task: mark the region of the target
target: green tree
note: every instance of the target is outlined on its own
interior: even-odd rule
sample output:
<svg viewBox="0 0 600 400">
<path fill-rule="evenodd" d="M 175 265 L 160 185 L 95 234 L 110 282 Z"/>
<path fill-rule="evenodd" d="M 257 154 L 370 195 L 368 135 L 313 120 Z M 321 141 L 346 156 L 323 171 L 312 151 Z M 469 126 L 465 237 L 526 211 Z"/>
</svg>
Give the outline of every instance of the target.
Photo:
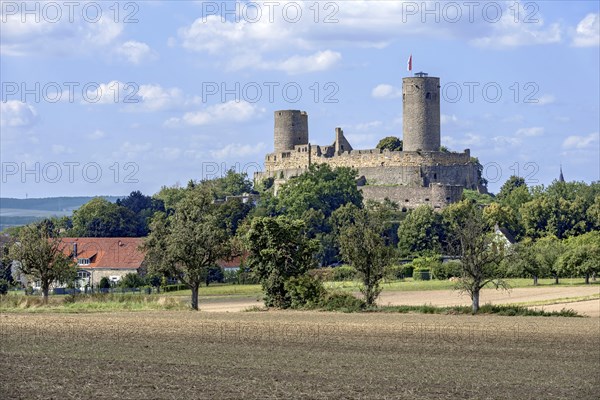
<svg viewBox="0 0 600 400">
<path fill-rule="evenodd" d="M 96 197 L 73 212 L 73 235 L 83 237 L 135 237 L 137 234 L 135 213 L 126 207 L 118 205 L 100 197 Z"/>
<path fill-rule="evenodd" d="M 10 258 L 18 262 L 18 271 L 36 281 L 40 281 L 44 302 L 47 304 L 50 286 L 53 282 L 66 283 L 72 282 L 77 276 L 77 267 L 71 258 L 63 253 L 63 245 L 60 239 L 58 230 L 46 220 L 39 223 L 26 226 L 20 230 L 18 238 L 9 251 Z"/>
<path fill-rule="evenodd" d="M 474 204 L 463 201 L 450 205 L 447 209 L 447 215 L 452 216 L 449 236 L 453 238 L 449 247 L 450 251 L 461 258 L 461 278 L 457 285 L 458 289 L 469 294 L 472 301 L 473 314 L 479 311 L 480 290 L 489 283 L 493 284 L 496 288 L 508 288 L 507 283 L 501 279 L 502 273 L 499 266 L 504 257 L 504 249 L 502 244 L 491 230 L 486 222 L 481 209 Z"/>
<path fill-rule="evenodd" d="M 418 207 L 411 211 L 401 223 L 398 229 L 398 235 L 399 241 L 398 245 L 401 256 L 415 255 L 421 253 L 441 253 L 442 247 L 442 243 L 445 242 L 445 231 L 441 214 L 437 213 L 429 206 L 425 205 Z"/>
<path fill-rule="evenodd" d="M 529 240 L 528 240 L 515 244 L 507 260 L 512 263 L 512 270 L 520 275 L 525 274 L 532 277 L 534 286 L 537 286 L 539 277 L 549 274 L 550 270 L 547 263 L 545 263 L 538 251 L 537 245 Z"/>
<path fill-rule="evenodd" d="M 118 205 L 126 208 L 132 211 L 135 215 L 136 227 L 135 226 L 136 236 L 141 237 L 148 235 L 148 222 L 155 212 L 161 211 L 165 211 L 164 203 L 162 200 L 143 195 L 140 191 L 132 191 L 130 195 L 122 199 L 118 199 L 116 203 Z"/>
<path fill-rule="evenodd" d="M 258 217 L 253 219 L 244 240 L 249 254 L 248 265 L 260 282 L 265 294 L 265 305 L 271 307 L 288 308 L 291 304 L 291 299 L 286 288 L 286 283 L 290 278 L 299 277 L 315 266 L 315 254 L 318 249 L 318 242 L 314 239 L 309 239 L 306 235 L 306 224 L 300 220 L 295 220 L 285 216 L 277 217 Z"/>
<path fill-rule="evenodd" d="M 122 288 L 138 288 L 146 285 L 146 283 L 145 279 L 140 276 L 139 274 L 135 273 L 127 273 L 129 274 L 124 275 L 120 281 L 118 282 L 118 286 Z"/>
<path fill-rule="evenodd" d="M 383 232 L 383 224 L 366 210 L 355 208 L 355 214 L 349 223 L 342 227 L 339 239 L 341 254 L 343 259 L 354 267 L 362 284 L 360 290 L 363 295 L 368 306 L 373 306 L 381 291 L 380 284 L 385 274 L 385 269 L 391 262 L 393 258 L 393 253 L 391 248 L 385 244 L 385 238 Z"/>
<path fill-rule="evenodd" d="M 520 187 L 527 187 L 526 183 L 524 178 L 512 175 L 502 186 L 497 196 L 496 196 L 499 201 L 503 201 L 505 199 L 516 189 Z"/>
<path fill-rule="evenodd" d="M 567 242 L 566 252 L 559 258 L 559 266 L 561 270 L 568 274 L 581 276 L 582 274 L 585 278 L 585 283 L 589 284 L 589 280 L 590 276 L 600 273 L 600 232 L 592 232 L 576 237 L 570 238 Z"/>
<path fill-rule="evenodd" d="M 393 136 L 389 136 L 380 140 L 376 147 L 377 148 L 382 150 L 397 151 L 402 151 L 403 149 L 403 141 L 397 137 Z"/>
<path fill-rule="evenodd" d="M 198 302 L 199 286 L 204 281 L 210 267 L 214 266 L 218 260 L 226 258 L 231 255 L 230 237 L 219 219 L 218 205 L 213 202 L 212 194 L 205 188 L 199 187 L 188 191 L 183 199 L 176 204 L 174 212 L 169 216 L 161 212 L 157 213 L 150 224 L 150 233 L 146 239 L 143 246 L 146 251 L 146 259 L 150 273 L 163 274 L 177 278 L 191 289 L 191 308 L 198 311 Z"/>
</svg>

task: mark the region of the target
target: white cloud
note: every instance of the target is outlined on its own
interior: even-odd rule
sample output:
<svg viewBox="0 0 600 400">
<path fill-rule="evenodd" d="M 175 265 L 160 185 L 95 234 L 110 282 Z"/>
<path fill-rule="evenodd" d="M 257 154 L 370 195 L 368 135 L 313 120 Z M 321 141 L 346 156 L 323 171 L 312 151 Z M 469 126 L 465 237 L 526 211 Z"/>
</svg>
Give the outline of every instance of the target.
<svg viewBox="0 0 600 400">
<path fill-rule="evenodd" d="M 218 159 L 222 159 L 239 157 L 243 157 L 261 154 L 263 154 L 266 148 L 266 146 L 262 141 L 254 145 L 248 144 L 232 143 L 225 146 L 219 149 L 211 151 L 212 156 Z"/>
<path fill-rule="evenodd" d="M 519 136 L 531 137 L 543 135 L 544 131 L 544 127 L 531 127 L 529 128 L 521 128 L 516 131 L 516 135 Z"/>
<path fill-rule="evenodd" d="M 331 68 L 339 62 L 342 57 L 340 53 L 329 50 L 325 50 L 308 56 L 293 56 L 283 61 L 274 63 L 273 64 L 267 63 L 264 64 L 265 69 L 270 69 L 281 70 L 291 75 L 309 72 L 323 71 Z M 272 64 L 272 68 L 268 67 Z"/>
<path fill-rule="evenodd" d="M 95 131 L 87 135 L 87 138 L 90 140 L 98 140 L 104 138 L 106 135 L 104 131 L 100 130 L 95 130 Z"/>
<path fill-rule="evenodd" d="M 542 95 L 538 100 L 537 98 L 537 102 L 530 104 L 539 105 L 545 105 L 554 103 L 556 100 L 555 96 L 547 94 L 546 95 Z"/>
<path fill-rule="evenodd" d="M 137 94 L 140 100 L 139 105 L 133 107 L 137 110 L 150 111 L 154 111 L 178 108 L 182 106 L 186 103 L 183 93 L 179 88 L 164 88 L 159 85 L 146 84 L 140 86 Z"/>
<path fill-rule="evenodd" d="M 372 90 L 371 95 L 373 98 L 377 98 L 390 99 L 401 97 L 402 93 L 401 89 L 400 89 L 388 84 L 379 84 Z"/>
<path fill-rule="evenodd" d="M 367 131 L 375 128 L 379 128 L 383 125 L 382 121 L 376 120 L 377 121 L 373 121 L 362 123 L 360 123 L 354 126 L 353 129 L 359 131 Z"/>
<path fill-rule="evenodd" d="M 563 149 L 569 150 L 572 149 L 588 149 L 593 146 L 595 146 L 597 150 L 600 136 L 598 132 L 590 134 L 586 136 L 580 136 L 576 135 L 568 136 L 564 141 L 562 145 Z"/>
<path fill-rule="evenodd" d="M 132 160 L 137 159 L 140 154 L 150 153 L 149 152 L 152 148 L 152 143 L 132 143 L 128 141 L 123 142 L 125 143 L 120 144 L 118 150 L 113 152 L 112 156 L 123 161 L 128 162 Z"/>
<path fill-rule="evenodd" d="M 57 155 L 64 154 L 68 154 L 73 153 L 73 150 L 69 147 L 62 145 L 53 144 L 51 147 L 51 150 L 53 154 Z"/>
<path fill-rule="evenodd" d="M 524 3 L 514 2 L 506 2 L 499 21 L 495 23 L 488 22 L 486 27 L 480 36 L 470 41 L 471 44 L 479 47 L 502 48 L 559 43 L 562 39 L 562 26 L 558 23 L 550 23 L 547 28 L 544 20 L 539 12 L 533 12 L 528 8 L 524 8 Z M 515 4 L 518 8 L 518 12 L 514 9 Z"/>
<path fill-rule="evenodd" d="M 164 125 L 168 127 L 177 127 L 183 124 L 191 126 L 201 126 L 205 125 L 229 122 L 241 122 L 250 120 L 257 116 L 261 115 L 265 112 L 265 108 L 260 108 L 253 104 L 243 101 L 237 101 L 233 100 L 225 103 L 210 106 L 203 110 L 185 113 L 181 118 L 175 117 L 165 121 Z"/>
<path fill-rule="evenodd" d="M 31 127 L 37 123 L 38 118 L 37 113 L 34 107 L 26 103 L 15 100 L 11 100 L 4 102 L 0 102 L 0 126 L 4 127 L 25 128 Z"/>
<path fill-rule="evenodd" d="M 140 64 L 142 61 L 155 59 L 157 56 L 156 52 L 153 51 L 148 44 L 141 42 L 131 40 L 124 43 L 119 46 L 116 50 L 117 54 L 119 54 L 125 58 L 129 62 L 136 65 Z"/>
<path fill-rule="evenodd" d="M 53 8 L 59 7 L 58 11 L 62 16 L 55 21 L 51 20 L 55 14 L 41 15 L 35 13 L 29 14 L 24 18 L 21 12 L 2 14 L 2 36 L 0 42 L 0 54 L 7 56 L 23 56 L 43 54 L 50 54 L 62 56 L 87 53 L 92 54 L 96 51 L 110 44 L 122 34 L 124 28 L 122 23 L 116 22 L 109 11 L 104 9 L 99 20 L 95 22 L 87 21 L 83 18 L 82 13 L 73 12 L 73 20 L 70 20 L 68 7 L 63 7 L 58 3 L 54 3 Z M 1 11 L 5 11 L 3 6 Z"/>
<path fill-rule="evenodd" d="M 450 136 L 442 136 L 442 140 L 445 145 L 453 149 L 457 149 L 464 146 L 471 146 L 478 145 L 482 143 L 482 138 L 480 135 L 468 132 L 470 133 L 464 133 L 463 137 L 457 138 Z"/>
<path fill-rule="evenodd" d="M 597 14 L 590 13 L 581 20 L 577 26 L 574 38 L 572 44 L 577 47 L 589 47 L 598 46 L 600 43 L 600 14 L 596 13 Z"/>
</svg>

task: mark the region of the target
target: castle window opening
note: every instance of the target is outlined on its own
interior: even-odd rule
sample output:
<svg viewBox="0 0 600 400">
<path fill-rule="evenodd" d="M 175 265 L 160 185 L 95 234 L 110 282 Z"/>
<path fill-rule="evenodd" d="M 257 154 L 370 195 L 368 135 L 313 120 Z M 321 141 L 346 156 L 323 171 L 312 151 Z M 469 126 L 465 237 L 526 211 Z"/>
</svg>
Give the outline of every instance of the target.
<svg viewBox="0 0 600 400">
<path fill-rule="evenodd" d="M 409 202 L 409 199 L 405 199 L 405 202 Z"/>
<path fill-rule="evenodd" d="M 429 198 L 425 198 L 425 202 L 426 200 L 427 202 L 431 200 Z"/>
<path fill-rule="evenodd" d="M 450 202 L 449 201 L 452 199 L 450 197 L 446 197 L 446 201 Z"/>
<path fill-rule="evenodd" d="M 428 92 L 426 94 L 426 99 L 431 99 L 431 94 L 432 93 Z"/>
<path fill-rule="evenodd" d="M 437 175 L 438 174 L 434 173 L 434 179 L 437 179 Z"/>
</svg>

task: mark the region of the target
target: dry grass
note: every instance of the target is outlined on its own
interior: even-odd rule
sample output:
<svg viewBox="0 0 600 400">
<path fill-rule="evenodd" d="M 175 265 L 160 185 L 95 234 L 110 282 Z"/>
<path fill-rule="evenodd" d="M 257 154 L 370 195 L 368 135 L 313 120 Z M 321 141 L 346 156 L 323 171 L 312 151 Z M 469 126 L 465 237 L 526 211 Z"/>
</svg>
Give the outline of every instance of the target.
<svg viewBox="0 0 600 400">
<path fill-rule="evenodd" d="M 53 398 L 160 399 L 214 398 L 225 399 L 273 399 L 277 398 L 328 399 L 507 399 L 597 399 L 600 369 L 599 325 L 595 319 L 379 314 L 348 314 L 315 312 L 203 313 L 173 312 L 152 312 L 88 314 L 0 314 L 0 397 L 19 399 Z"/>
</svg>

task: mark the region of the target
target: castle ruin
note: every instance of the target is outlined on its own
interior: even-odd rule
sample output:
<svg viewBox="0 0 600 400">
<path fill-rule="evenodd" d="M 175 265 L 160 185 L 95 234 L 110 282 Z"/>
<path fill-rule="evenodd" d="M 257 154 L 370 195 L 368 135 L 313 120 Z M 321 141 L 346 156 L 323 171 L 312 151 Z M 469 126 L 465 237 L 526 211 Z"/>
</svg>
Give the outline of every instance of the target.
<svg viewBox="0 0 600 400">
<path fill-rule="evenodd" d="M 387 198 L 397 203 L 403 211 L 425 204 L 437 209 L 461 200 L 463 189 L 479 189 L 478 165 L 471 160 L 469 148 L 460 153 L 440 150 L 440 80 L 436 77 L 430 77 L 425 73 L 418 73 L 413 77 L 403 78 L 402 94 L 403 100 L 403 151 L 394 151 L 375 149 L 355 150 L 345 137 L 341 128 L 335 128 L 335 141 L 326 147 L 309 143 L 308 124 L 308 113 L 297 110 L 286 110 L 274 111 L 274 152 L 266 155 L 264 171 L 255 174 L 255 182 L 268 178 L 273 178 L 276 192 L 278 187 L 290 179 L 305 172 L 311 164 L 328 164 L 332 167 L 350 167 L 356 169 L 360 178 L 357 183 L 362 191 L 364 199 L 382 201 Z"/>
</svg>

